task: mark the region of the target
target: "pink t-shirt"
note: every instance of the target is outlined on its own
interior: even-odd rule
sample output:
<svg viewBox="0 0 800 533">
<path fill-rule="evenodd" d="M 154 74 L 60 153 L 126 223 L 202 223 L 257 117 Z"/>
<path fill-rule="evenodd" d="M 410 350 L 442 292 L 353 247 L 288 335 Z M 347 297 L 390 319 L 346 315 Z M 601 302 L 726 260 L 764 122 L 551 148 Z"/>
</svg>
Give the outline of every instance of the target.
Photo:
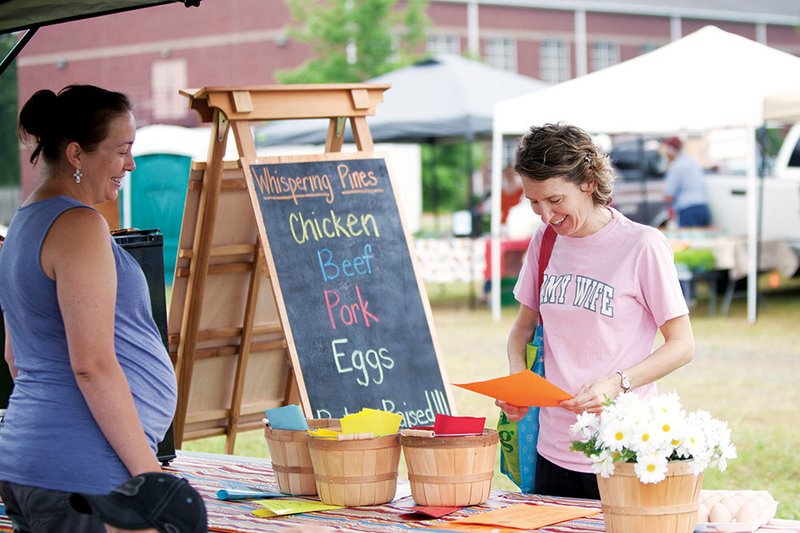
<svg viewBox="0 0 800 533">
<path fill-rule="evenodd" d="M 541 301 L 537 297 L 538 253 L 545 226 L 541 226 L 529 246 L 514 293 L 520 303 L 540 312 L 544 322 L 545 362 L 546 379 L 571 394 L 575 394 L 584 383 L 628 368 L 652 354 L 657 329 L 670 319 L 688 314 L 688 309 L 680 288 L 672 251 L 667 239 L 659 230 L 633 222 L 611 208 L 613 217 L 606 226 L 590 236 L 578 238 L 558 236 L 545 275 Z M 591 472 L 588 457 L 569 450 L 573 438 L 568 429 L 576 420 L 575 414 L 560 407 L 540 409 L 539 453 L 553 463 L 573 471 Z M 635 389 L 639 395 L 655 395 L 655 383 Z"/>
</svg>

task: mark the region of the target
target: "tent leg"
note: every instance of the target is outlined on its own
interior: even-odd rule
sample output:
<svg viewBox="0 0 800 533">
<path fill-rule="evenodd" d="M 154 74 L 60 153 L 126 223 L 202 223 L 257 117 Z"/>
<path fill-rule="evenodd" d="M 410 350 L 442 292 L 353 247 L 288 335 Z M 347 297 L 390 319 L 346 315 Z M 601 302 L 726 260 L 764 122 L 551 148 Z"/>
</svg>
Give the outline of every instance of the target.
<svg viewBox="0 0 800 533">
<path fill-rule="evenodd" d="M 8 68 L 17 56 L 31 39 L 38 29 L 38 26 L 34 26 L 25 31 L 25 32 L 3 59 L 0 65 L 0 76 Z"/>
</svg>

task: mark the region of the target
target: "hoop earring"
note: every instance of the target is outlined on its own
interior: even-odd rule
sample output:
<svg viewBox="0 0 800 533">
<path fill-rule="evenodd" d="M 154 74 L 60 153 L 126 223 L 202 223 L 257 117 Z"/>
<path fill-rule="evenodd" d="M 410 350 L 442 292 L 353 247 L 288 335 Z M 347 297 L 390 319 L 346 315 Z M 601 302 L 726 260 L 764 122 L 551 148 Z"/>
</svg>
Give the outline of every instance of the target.
<svg viewBox="0 0 800 533">
<path fill-rule="evenodd" d="M 80 183 L 81 181 L 82 176 L 82 172 L 80 168 L 76 168 L 74 171 L 73 175 L 75 179 L 75 183 Z"/>
</svg>

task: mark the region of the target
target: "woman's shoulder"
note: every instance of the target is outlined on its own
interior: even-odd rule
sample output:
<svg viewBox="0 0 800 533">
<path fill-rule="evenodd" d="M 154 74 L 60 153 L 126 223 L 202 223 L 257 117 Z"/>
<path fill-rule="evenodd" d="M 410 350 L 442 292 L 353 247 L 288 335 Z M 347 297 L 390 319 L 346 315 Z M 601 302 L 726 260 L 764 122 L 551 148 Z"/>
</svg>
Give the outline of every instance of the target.
<svg viewBox="0 0 800 533">
<path fill-rule="evenodd" d="M 629 219 L 615 210 L 614 215 L 618 230 L 618 235 L 624 235 L 626 241 L 638 243 L 643 246 L 652 245 L 659 245 L 667 244 L 668 240 L 664 234 L 660 229 L 633 221 Z"/>
<path fill-rule="evenodd" d="M 51 228 L 49 236 L 54 237 L 56 242 L 61 243 L 61 247 L 75 246 L 79 248 L 96 245 L 99 241 L 110 241 L 110 232 L 108 224 L 99 212 L 87 206 L 80 204 L 71 209 L 65 210 L 54 222 Z"/>
</svg>

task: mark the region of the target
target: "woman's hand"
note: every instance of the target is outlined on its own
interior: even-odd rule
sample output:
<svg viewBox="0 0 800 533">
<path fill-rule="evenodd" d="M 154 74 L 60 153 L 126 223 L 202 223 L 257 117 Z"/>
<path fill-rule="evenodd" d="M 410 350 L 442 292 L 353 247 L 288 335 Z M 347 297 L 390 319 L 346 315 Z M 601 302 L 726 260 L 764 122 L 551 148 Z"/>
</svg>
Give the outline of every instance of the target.
<svg viewBox="0 0 800 533">
<path fill-rule="evenodd" d="M 505 413 L 507 417 L 510 422 L 516 422 L 520 420 L 528 413 L 529 409 L 527 406 L 516 406 L 507 402 L 497 399 L 494 404 L 501 409 Z"/>
<path fill-rule="evenodd" d="M 602 409 L 602 404 L 609 399 L 613 399 L 622 392 L 619 375 L 613 374 L 584 384 L 578 392 L 573 398 L 561 401 L 558 406 L 578 414 L 586 411 L 594 413 L 600 413 Z"/>
</svg>

